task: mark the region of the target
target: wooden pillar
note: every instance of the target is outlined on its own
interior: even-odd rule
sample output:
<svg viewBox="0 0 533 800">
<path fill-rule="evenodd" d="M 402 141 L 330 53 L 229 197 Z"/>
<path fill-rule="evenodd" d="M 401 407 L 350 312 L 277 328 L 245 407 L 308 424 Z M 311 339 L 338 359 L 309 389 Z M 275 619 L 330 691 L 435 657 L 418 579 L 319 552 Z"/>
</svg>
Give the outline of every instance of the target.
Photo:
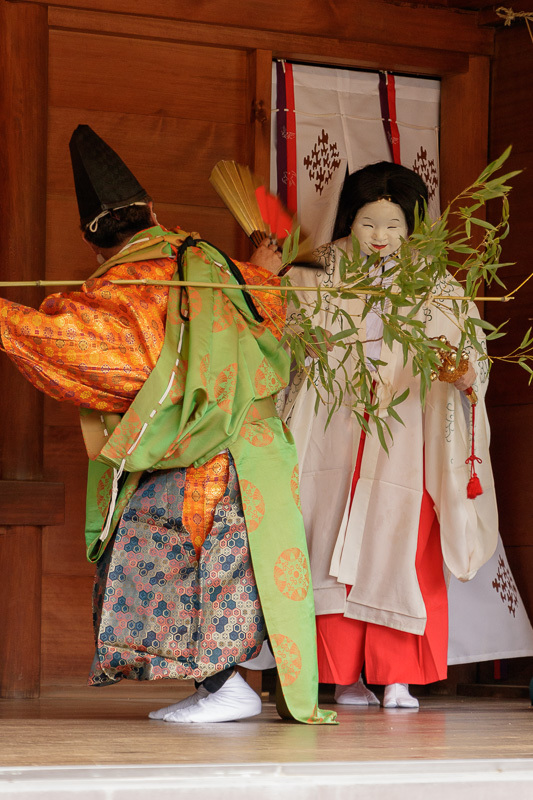
<svg viewBox="0 0 533 800">
<path fill-rule="evenodd" d="M 251 169 L 269 185 L 270 177 L 270 138 L 271 110 L 272 58 L 272 52 L 268 50 L 253 50 L 249 56 L 249 85 L 248 94 L 250 98 L 251 122 L 249 132 L 249 145 L 248 150 Z"/>
<path fill-rule="evenodd" d="M 0 112 L 3 140 L 0 150 L 0 201 L 2 212 L 2 235 L 0 239 L 0 274 L 3 280 L 26 280 L 44 277 L 45 257 L 48 24 L 46 6 L 0 1 Z M 3 590 L 2 628 L 2 657 L 0 661 L 0 697 L 38 697 L 40 686 L 41 546 L 41 528 L 34 525 L 9 525 L 5 522 L 12 510 L 11 493 L 0 491 L 0 571 Z M 17 371 L 5 356 L 0 355 L 0 490 L 4 481 L 39 481 L 42 477 L 42 450 L 43 406 L 42 397 Z M 17 292 L 2 289 L 2 296 L 29 305 L 37 304 L 40 298 L 37 291 L 25 289 Z"/>
<path fill-rule="evenodd" d="M 444 76 L 441 85 L 441 128 L 440 151 L 441 208 L 445 207 L 480 175 L 488 162 L 489 106 L 490 100 L 490 58 L 485 56 L 470 56 L 468 72 Z M 484 302 L 476 302 L 481 316 L 485 316 Z M 486 208 L 481 208 L 477 215 L 481 218 L 486 218 Z M 481 237 L 482 231 L 474 228 L 473 237 Z"/>
<path fill-rule="evenodd" d="M 483 56 L 471 56 L 469 60 L 469 68 L 466 73 L 443 76 L 441 87 L 441 132 L 440 153 L 441 201 L 443 208 L 479 175 L 487 164 L 488 152 L 489 89 L 490 83 L 490 58 Z"/>
</svg>

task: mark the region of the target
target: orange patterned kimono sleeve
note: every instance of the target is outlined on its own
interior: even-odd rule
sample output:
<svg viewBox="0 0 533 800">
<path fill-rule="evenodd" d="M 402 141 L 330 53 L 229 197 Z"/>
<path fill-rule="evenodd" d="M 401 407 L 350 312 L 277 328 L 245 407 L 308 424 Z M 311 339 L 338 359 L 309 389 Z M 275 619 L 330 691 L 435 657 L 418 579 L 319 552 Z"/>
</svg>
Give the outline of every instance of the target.
<svg viewBox="0 0 533 800">
<path fill-rule="evenodd" d="M 0 299 L 0 329 L 3 349 L 35 387 L 58 400 L 70 402 L 83 407 L 105 411 L 125 412 L 155 365 L 164 340 L 168 287 L 112 286 L 108 279 L 143 278 L 170 279 L 176 264 L 171 258 L 114 266 L 103 278 L 87 282 L 79 292 L 50 295 L 37 310 Z"/>
<path fill-rule="evenodd" d="M 171 257 L 120 264 L 110 268 L 104 277 L 88 281 L 79 292 L 49 295 L 38 310 L 0 299 L 0 331 L 2 347 L 24 375 L 38 389 L 60 401 L 66 401 L 81 407 L 110 412 L 125 412 L 156 364 L 164 341 L 168 287 L 112 285 L 110 279 L 141 279 L 170 280 L 174 274 L 175 262 Z M 257 308 L 265 320 L 262 327 L 268 328 L 277 338 L 281 338 L 285 314 L 285 305 L 279 292 L 258 291 L 253 294 Z M 279 285 L 279 279 L 260 266 L 240 264 L 246 283 Z"/>
<path fill-rule="evenodd" d="M 250 292 L 259 312 L 264 318 L 264 326 L 279 340 L 283 334 L 286 312 L 286 302 L 279 291 L 268 292 L 264 290 Z M 247 284 L 251 286 L 258 285 L 279 287 L 281 278 L 269 272 L 266 268 L 248 263 L 242 264 L 238 263 L 239 267 Z"/>
</svg>

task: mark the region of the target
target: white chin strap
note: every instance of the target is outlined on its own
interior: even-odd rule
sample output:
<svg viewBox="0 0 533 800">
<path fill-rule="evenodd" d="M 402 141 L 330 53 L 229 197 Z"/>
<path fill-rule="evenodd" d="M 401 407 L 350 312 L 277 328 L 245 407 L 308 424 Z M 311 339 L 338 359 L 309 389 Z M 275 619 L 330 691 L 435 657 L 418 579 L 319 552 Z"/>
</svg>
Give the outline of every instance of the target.
<svg viewBox="0 0 533 800">
<path fill-rule="evenodd" d="M 129 204 L 128 204 L 103 211 L 99 215 L 95 217 L 92 221 L 87 227 L 92 233 L 96 232 L 100 219 L 114 211 L 133 206 L 146 206 L 149 204 L 144 201 L 139 201 Z"/>
</svg>

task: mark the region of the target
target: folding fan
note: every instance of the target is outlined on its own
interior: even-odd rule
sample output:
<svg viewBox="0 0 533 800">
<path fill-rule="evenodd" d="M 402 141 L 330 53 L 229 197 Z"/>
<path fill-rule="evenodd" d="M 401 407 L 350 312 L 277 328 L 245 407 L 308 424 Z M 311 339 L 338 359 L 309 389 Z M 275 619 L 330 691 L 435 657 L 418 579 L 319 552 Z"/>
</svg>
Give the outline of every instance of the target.
<svg viewBox="0 0 533 800">
<path fill-rule="evenodd" d="M 279 197 L 268 192 L 263 184 L 250 170 L 247 166 L 240 165 L 233 161 L 218 161 L 209 177 L 211 183 L 229 210 L 247 235 L 257 247 L 265 237 L 271 236 L 282 242 L 297 226 L 297 221 L 284 207 Z M 303 261 L 311 262 L 313 246 L 309 236 L 305 241 L 301 241 L 296 259 L 297 264 Z"/>
</svg>

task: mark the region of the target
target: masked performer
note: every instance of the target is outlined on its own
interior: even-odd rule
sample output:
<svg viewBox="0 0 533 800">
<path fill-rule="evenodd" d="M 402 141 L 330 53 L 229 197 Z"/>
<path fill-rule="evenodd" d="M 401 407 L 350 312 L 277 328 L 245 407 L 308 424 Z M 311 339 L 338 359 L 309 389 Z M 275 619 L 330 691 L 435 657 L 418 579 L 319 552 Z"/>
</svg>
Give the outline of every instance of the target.
<svg viewBox="0 0 533 800">
<path fill-rule="evenodd" d="M 94 686 L 130 679 L 195 678 L 197 689 L 193 696 L 149 716 L 175 723 L 223 722 L 259 714 L 260 700 L 233 667 L 258 653 L 267 629 L 289 715 L 303 722 L 332 722 L 334 714 L 318 710 L 314 616 L 304 533 L 297 492 L 297 459 L 294 445 L 275 412 L 272 396 L 287 383 L 288 358 L 279 344 L 285 311 L 279 293 L 251 292 L 231 288 L 237 284 L 277 284 L 280 258 L 263 244 L 254 255 L 255 264 L 237 265 L 213 246 L 178 228 L 170 233 L 157 223 L 149 196 L 115 152 L 85 124 L 74 131 L 70 148 L 83 235 L 101 265 L 79 292 L 49 296 L 38 311 L 0 299 L 2 347 L 32 384 L 57 399 L 79 405 L 85 441 L 90 456 L 86 534 L 89 559 L 97 562 L 94 602 L 96 653 L 89 681 Z M 173 278 L 218 285 L 214 288 L 112 284 L 112 280 L 169 280 Z"/>
<path fill-rule="evenodd" d="M 365 436 L 349 406 L 337 410 L 325 431 L 328 409 L 323 407 L 314 415 L 315 394 L 299 376 L 291 386 L 285 417 L 295 437 L 301 466 L 301 497 L 310 554 L 317 613 L 319 680 L 336 684 L 336 702 L 363 705 L 380 703 L 359 678 L 364 664 L 368 683 L 385 685 L 384 707 L 418 707 L 418 700 L 409 694 L 409 683 L 424 684 L 444 679 L 447 673 L 447 595 L 443 564 L 461 580 L 469 580 L 494 551 L 497 539 L 497 514 L 488 449 L 489 433 L 483 398 L 488 373 L 482 361 L 454 383 L 433 382 L 424 408 L 420 400 L 420 379 L 413 375 L 411 358 L 404 366 L 401 344 L 395 341 L 390 349 L 382 344 L 383 321 L 375 309 L 362 318 L 365 298 L 342 299 L 342 305 L 358 327 L 368 368 L 372 371 L 379 414 L 391 428 L 392 442 L 387 455 L 370 421 L 371 435 Z M 339 202 L 332 243 L 317 250 L 324 269 L 315 272 L 317 282 L 327 287 L 339 282 L 342 252 L 352 253 L 352 232 L 366 257 L 379 252 L 380 258 L 372 268 L 376 284 L 383 280 L 382 274 L 394 266 L 394 253 L 413 230 L 416 205 L 422 210 L 428 193 L 419 175 L 401 166 L 382 161 L 347 176 Z M 476 413 L 476 449 L 484 461 L 478 468 L 484 493 L 472 500 L 467 497 L 469 468 L 464 462 L 470 452 L 469 405 L 463 392 L 474 384 L 479 400 Z M 460 329 L 433 305 L 422 308 L 416 317 L 424 321 L 427 337 L 444 335 L 451 344 L 458 344 Z M 336 301 L 325 295 L 321 315 L 315 322 L 335 334 L 346 323 L 341 314 L 332 322 Z M 386 409 L 394 394 L 399 395 L 409 388 L 408 398 L 396 408 L 404 424 L 388 416 Z M 291 273 L 292 283 L 309 282 L 309 269 L 302 275 Z M 458 293 L 445 280 L 439 292 Z M 477 315 L 473 304 L 468 314 Z"/>
</svg>

